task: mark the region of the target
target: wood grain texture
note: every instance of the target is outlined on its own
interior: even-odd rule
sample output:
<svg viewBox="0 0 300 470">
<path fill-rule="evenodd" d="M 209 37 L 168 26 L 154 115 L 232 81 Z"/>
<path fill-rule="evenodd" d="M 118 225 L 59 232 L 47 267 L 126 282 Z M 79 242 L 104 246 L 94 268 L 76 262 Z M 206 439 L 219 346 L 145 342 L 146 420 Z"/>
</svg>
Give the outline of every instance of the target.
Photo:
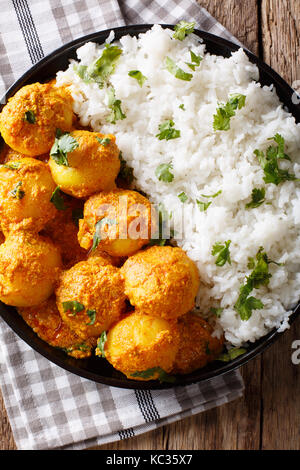
<svg viewBox="0 0 300 470">
<path fill-rule="evenodd" d="M 262 0 L 261 9 L 263 50 L 264 60 L 270 65 L 291 84 L 296 80 L 300 80 L 300 63 L 299 59 L 300 47 L 300 0 Z"/>
<path fill-rule="evenodd" d="M 256 54 L 258 53 L 258 39 L 259 35 L 258 22 L 258 0 L 197 0 L 200 5 L 205 8 L 243 44 L 249 49 Z"/>
<path fill-rule="evenodd" d="M 300 449 L 300 401 L 298 396 L 300 388 L 300 365 L 293 365 L 291 361 L 291 344 L 296 339 L 300 340 L 300 320 L 287 333 L 262 356 L 255 359 L 242 368 L 242 373 L 246 387 L 244 396 L 234 402 L 212 410 L 131 439 L 95 448 L 113 450 L 122 449 L 126 450 L 145 449 L 149 450 L 182 449 Z M 297 55 L 300 50 L 300 0 L 197 0 L 199 4 L 205 8 L 236 36 L 243 44 L 255 53 L 261 53 L 264 59 L 290 83 L 300 79 L 300 69 Z M 0 393 L 0 449 L 14 449 L 15 445 Z"/>
</svg>

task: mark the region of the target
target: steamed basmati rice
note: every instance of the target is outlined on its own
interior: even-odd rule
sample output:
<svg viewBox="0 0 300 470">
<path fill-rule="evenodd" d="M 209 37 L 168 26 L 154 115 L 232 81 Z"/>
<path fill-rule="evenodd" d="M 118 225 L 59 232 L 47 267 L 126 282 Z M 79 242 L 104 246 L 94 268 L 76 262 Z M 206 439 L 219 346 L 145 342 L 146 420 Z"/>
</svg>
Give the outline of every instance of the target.
<svg viewBox="0 0 300 470">
<path fill-rule="evenodd" d="M 225 58 L 205 53 L 205 47 L 194 34 L 181 41 L 172 39 L 173 32 L 156 25 L 148 32 L 137 37 L 124 36 L 120 41 L 123 52 L 110 79 L 127 118 L 114 124 L 108 123 L 107 90 L 99 88 L 96 83 L 84 83 L 75 72 L 73 60 L 67 70 L 57 74 L 57 85 L 70 85 L 74 101 L 74 110 L 83 125 L 89 125 L 96 131 L 115 134 L 124 158 L 134 170 L 137 188 L 146 192 L 153 203 L 161 203 L 173 216 L 173 221 L 184 210 L 184 232 L 182 237 L 177 236 L 177 242 L 197 264 L 202 281 L 197 301 L 197 310 L 206 316 L 212 307 L 220 307 L 224 309 L 217 322 L 216 335 L 223 329 L 227 341 L 238 347 L 248 341 L 253 342 L 275 327 L 281 331 L 287 328 L 291 309 L 300 298 L 300 182 L 289 181 L 276 185 L 263 183 L 263 171 L 254 153 L 255 149 L 265 150 L 270 144 L 267 139 L 278 133 L 285 138 L 287 153 L 293 162 L 288 164 L 289 171 L 300 177 L 300 126 L 281 104 L 273 87 L 263 87 L 257 82 L 259 75 L 257 67 L 251 63 L 242 49 Z M 270 265 L 271 278 L 269 286 L 255 290 L 254 295 L 264 303 L 264 309 L 254 310 L 249 321 L 242 321 L 233 307 L 239 295 L 239 288 L 251 271 L 247 268 L 248 257 L 254 257 L 260 246 L 264 247 L 269 258 L 284 265 Z M 213 117 L 220 101 L 225 103 L 233 92 L 246 95 L 246 104 L 231 120 L 231 129 L 227 131 L 213 131 Z M 200 65 L 194 70 L 191 82 L 176 79 L 165 67 L 166 55 L 187 72 L 191 72 L 185 63 L 190 61 L 190 50 L 204 57 Z M 213 244 L 231 239 L 230 251 L 232 264 L 218 267 L 211 253 Z M 102 54 L 103 46 L 88 42 L 76 52 L 80 65 L 88 65 Z M 159 140 L 156 136 L 159 124 L 171 118 L 182 135 L 174 140 Z M 159 164 L 172 162 L 174 178 L 170 184 L 159 181 L 155 175 L 155 170 Z M 252 188 L 266 188 L 266 202 L 256 209 L 246 209 L 244 205 L 251 200 Z M 205 212 L 200 212 L 196 200 L 203 200 L 202 194 L 211 195 L 222 190 Z M 141 88 L 137 81 L 128 75 L 129 70 L 139 70 L 148 78 Z M 183 204 L 177 196 L 184 191 L 189 199 Z"/>
</svg>

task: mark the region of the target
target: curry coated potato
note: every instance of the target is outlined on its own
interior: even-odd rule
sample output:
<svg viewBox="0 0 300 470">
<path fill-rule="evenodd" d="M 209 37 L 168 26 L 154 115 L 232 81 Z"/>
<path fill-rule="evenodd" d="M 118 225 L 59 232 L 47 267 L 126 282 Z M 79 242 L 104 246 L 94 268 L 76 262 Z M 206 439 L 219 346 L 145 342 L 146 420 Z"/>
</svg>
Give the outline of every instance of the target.
<svg viewBox="0 0 300 470">
<path fill-rule="evenodd" d="M 38 160 L 31 158 L 23 158 L 19 160 L 8 162 L 0 166 L 0 224 L 4 234 L 11 230 L 24 229 L 39 232 L 46 223 L 56 215 L 57 211 L 55 207 L 50 200 L 55 187 L 49 168 L 47 164 Z"/>
<path fill-rule="evenodd" d="M 209 362 L 214 361 L 221 352 L 223 348 L 224 341 L 223 337 L 219 338 L 212 336 L 213 330 L 212 326 L 208 324 L 205 320 L 201 318 L 197 315 L 192 313 L 189 313 L 179 318 L 178 325 L 180 336 L 180 343 L 173 368 L 173 372 L 177 374 L 187 374 L 205 366 Z"/>
<path fill-rule="evenodd" d="M 37 305 L 44 301 L 51 295 L 54 290 L 55 283 L 59 276 L 61 268 L 61 258 L 59 249 L 54 245 L 50 239 L 29 232 L 17 231 L 9 234 L 4 243 L 0 244 L 0 300 L 6 304 L 21 307 L 27 307 Z"/>
<path fill-rule="evenodd" d="M 34 83 L 23 87 L 12 97 L 4 107 L 0 115 L 0 131 L 5 142 L 13 149 L 23 154 L 30 156 L 36 156 L 49 152 L 54 142 L 56 130 L 68 131 L 72 130 L 73 116 L 72 106 L 73 100 L 68 90 L 62 87 L 57 87 L 53 84 L 47 83 L 46 84 Z"/>
<path fill-rule="evenodd" d="M 169 373 L 172 369 L 179 345 L 179 333 L 176 322 L 169 322 L 164 319 L 134 312 L 121 320 L 110 329 L 107 335 L 107 340 L 104 346 L 104 351 L 106 359 L 118 370 L 125 374 L 129 378 L 140 380 L 154 380 L 160 377 L 162 372 Z M 98 346 L 96 350 L 96 354 L 101 355 L 101 351 Z"/>
<path fill-rule="evenodd" d="M 198 291 L 200 282 L 197 268 L 195 264 L 186 254 L 181 248 L 168 246 L 154 246 L 139 252 L 127 259 L 121 268 L 121 272 L 125 282 L 125 293 L 133 306 L 143 313 L 151 315 L 159 316 L 166 319 L 175 319 L 186 313 L 194 307 L 196 295 Z"/>
<path fill-rule="evenodd" d="M 69 328 L 63 321 L 57 309 L 55 297 L 53 296 L 37 306 L 18 308 L 19 313 L 25 321 L 41 339 L 53 346 L 64 350 L 69 355 L 77 359 L 80 359 L 90 357 L 92 350 L 95 345 L 95 339 L 89 339 L 84 342 L 73 332 Z"/>
<path fill-rule="evenodd" d="M 79 221 L 79 228 L 78 237 L 80 245 L 86 249 L 99 249 L 108 253 L 112 256 L 126 257 L 131 255 L 148 243 L 151 236 L 151 228 L 152 218 L 155 223 L 155 217 L 152 217 L 151 204 L 149 200 L 136 191 L 117 189 L 112 191 L 99 193 L 89 198 L 84 205 L 84 218 Z"/>
<path fill-rule="evenodd" d="M 84 340 L 90 337 L 99 336 L 103 331 L 108 329 L 114 322 L 118 320 L 125 309 L 125 303 L 124 284 L 120 274 L 119 269 L 110 264 L 110 260 L 106 257 L 97 256 L 78 263 L 70 269 L 62 274 L 59 285 L 56 291 L 58 309 L 62 318 L 69 328 Z"/>
<path fill-rule="evenodd" d="M 68 136 L 69 144 L 61 143 L 61 139 L 66 138 L 63 136 L 55 140 L 57 147 L 51 150 L 49 164 L 53 178 L 57 185 L 66 193 L 79 198 L 85 198 L 97 192 L 109 190 L 115 188 L 115 180 L 119 172 L 120 168 L 119 150 L 115 142 L 115 136 L 111 135 L 105 135 L 84 130 L 75 130 Z M 69 149 L 66 159 L 60 159 L 59 149 L 63 146 L 64 149 Z"/>
</svg>

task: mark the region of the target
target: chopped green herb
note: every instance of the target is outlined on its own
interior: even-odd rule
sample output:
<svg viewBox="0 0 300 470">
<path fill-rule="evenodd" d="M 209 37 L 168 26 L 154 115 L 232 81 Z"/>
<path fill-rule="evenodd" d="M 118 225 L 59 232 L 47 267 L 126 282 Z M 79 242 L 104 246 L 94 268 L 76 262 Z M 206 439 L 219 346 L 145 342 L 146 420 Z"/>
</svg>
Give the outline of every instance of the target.
<svg viewBox="0 0 300 470">
<path fill-rule="evenodd" d="M 71 136 L 69 132 L 63 132 L 57 128 L 55 141 L 50 151 L 50 155 L 57 164 L 60 165 L 69 166 L 69 164 L 67 155 L 74 150 L 79 146 L 78 142 Z"/>
<path fill-rule="evenodd" d="M 90 319 L 90 322 L 87 323 L 87 325 L 93 325 L 95 323 L 96 317 L 96 310 L 90 309 L 88 309 L 87 312 L 86 312 Z"/>
<path fill-rule="evenodd" d="M 175 129 L 174 126 L 174 121 L 172 120 L 167 120 L 158 126 L 160 132 L 155 136 L 160 140 L 164 140 L 162 139 L 168 140 L 175 139 L 180 137 L 180 131 Z"/>
<path fill-rule="evenodd" d="M 102 357 L 105 358 L 105 349 L 104 351 L 105 344 L 107 340 L 107 335 L 106 331 L 103 331 L 101 334 L 100 338 L 98 339 L 97 346 L 98 349 L 101 354 Z"/>
<path fill-rule="evenodd" d="M 154 235 L 149 244 L 152 246 L 154 245 L 163 246 L 166 244 L 167 240 L 164 236 L 167 235 L 168 223 L 169 219 L 171 218 L 172 214 L 169 214 L 167 210 L 164 208 L 163 204 L 159 204 L 158 209 L 158 229 L 156 233 Z M 170 231 L 170 238 L 174 237 L 174 233 L 172 229 Z"/>
<path fill-rule="evenodd" d="M 114 87 L 110 87 L 108 90 L 108 106 L 110 110 L 111 108 L 111 113 L 109 117 L 108 116 L 107 121 L 113 124 L 115 124 L 117 120 L 122 120 L 126 118 L 126 116 L 123 112 L 121 108 L 121 100 L 116 99 Z"/>
<path fill-rule="evenodd" d="M 184 112 L 185 110 L 184 104 L 180 104 L 182 105 L 179 105 L 179 108 L 183 110 Z"/>
<path fill-rule="evenodd" d="M 252 191 L 252 198 L 251 202 L 247 203 L 245 207 L 248 209 L 251 208 L 256 208 L 258 207 L 265 202 L 265 190 L 264 188 L 258 189 L 260 188 L 254 188 Z"/>
<path fill-rule="evenodd" d="M 87 351 L 91 350 L 91 346 L 86 345 L 85 343 L 80 343 L 82 344 L 77 344 L 68 348 L 63 348 L 61 349 L 67 353 L 70 353 L 78 350 L 81 351 Z"/>
<path fill-rule="evenodd" d="M 174 178 L 174 176 L 170 171 L 172 168 L 172 164 L 170 163 L 168 164 L 161 164 L 156 168 L 155 173 L 155 174 L 159 181 L 164 181 L 162 182 L 168 183 L 172 182 Z"/>
<path fill-rule="evenodd" d="M 192 33 L 194 30 L 195 24 L 197 23 L 193 22 L 187 22 L 183 20 L 178 23 L 178 24 L 174 26 L 174 31 L 173 38 L 181 41 L 188 35 Z"/>
<path fill-rule="evenodd" d="M 253 297 L 249 297 L 249 295 L 253 289 L 257 289 L 261 286 L 266 286 L 269 284 L 269 280 L 272 276 L 269 272 L 269 264 L 273 263 L 268 257 L 261 246 L 255 258 L 249 258 L 248 268 L 253 270 L 251 274 L 246 279 L 246 283 L 240 287 L 240 295 L 234 307 L 239 314 L 242 320 L 247 321 L 251 316 L 253 310 L 262 309 L 264 306 L 260 300 Z"/>
<path fill-rule="evenodd" d="M 185 203 L 188 199 L 188 197 L 185 192 L 180 192 L 182 193 L 178 194 L 178 197 L 182 203 Z"/>
<path fill-rule="evenodd" d="M 95 225 L 95 232 L 93 238 L 92 251 L 93 251 L 97 248 L 99 244 L 102 239 L 102 230 L 104 226 L 109 225 L 113 225 L 118 223 L 114 220 L 106 217 L 97 222 Z"/>
<path fill-rule="evenodd" d="M 199 201 L 201 200 L 196 200 L 196 202 L 200 211 L 203 212 L 205 212 L 211 204 L 212 203 L 211 201 L 206 203 L 207 202 Z"/>
<path fill-rule="evenodd" d="M 77 208 L 72 210 L 72 219 L 76 226 L 78 227 L 79 223 L 79 219 L 83 219 L 84 218 L 83 213 L 83 209 L 81 208 Z"/>
<path fill-rule="evenodd" d="M 285 181 L 293 180 L 297 180 L 294 174 L 289 173 L 288 170 L 284 170 L 279 168 L 279 160 L 291 160 L 289 156 L 284 152 L 285 143 L 284 139 L 280 134 L 276 134 L 273 138 L 267 140 L 273 140 L 277 143 L 277 147 L 275 146 L 269 146 L 267 150 L 265 156 L 264 152 L 257 149 L 254 152 L 258 159 L 261 166 L 262 166 L 264 173 L 264 178 L 265 183 L 272 183 L 278 185 Z"/>
<path fill-rule="evenodd" d="M 147 79 L 147 77 L 142 74 L 139 70 L 133 70 L 128 73 L 129 76 L 136 79 L 140 87 L 142 87 L 144 83 Z"/>
<path fill-rule="evenodd" d="M 213 256 L 217 256 L 217 258 L 215 262 L 216 265 L 220 267 L 224 266 L 227 261 L 231 266 L 231 262 L 230 253 L 229 247 L 231 243 L 231 240 L 229 240 L 224 242 L 224 244 L 218 242 L 213 245 L 212 252 L 211 252 Z"/>
<path fill-rule="evenodd" d="M 21 200 L 25 195 L 25 194 L 24 190 L 21 189 L 22 183 L 22 181 L 20 181 L 16 184 L 15 188 L 9 193 L 15 198 Z"/>
<path fill-rule="evenodd" d="M 222 193 L 222 190 L 219 190 L 218 192 L 212 195 L 207 195 L 201 194 L 202 197 L 209 198 L 215 198 Z"/>
<path fill-rule="evenodd" d="M 227 351 L 229 352 L 221 354 L 220 354 L 217 359 L 218 360 L 224 362 L 229 362 L 232 360 L 233 360 L 241 355 L 245 354 L 247 351 L 246 349 L 242 348 L 233 348 Z"/>
<path fill-rule="evenodd" d="M 178 79 L 186 81 L 191 81 L 191 80 L 193 76 L 192 74 L 184 72 L 181 68 L 179 68 L 176 64 L 171 58 L 167 57 L 166 56 L 165 63 L 166 67 L 168 71 Z"/>
<path fill-rule="evenodd" d="M 21 164 L 17 161 L 13 161 L 3 164 L 3 167 L 13 170 L 15 170 L 19 169 Z"/>
<path fill-rule="evenodd" d="M 76 301 L 68 301 L 62 302 L 62 304 L 64 312 L 71 312 L 73 316 L 85 309 L 84 305 L 75 300 Z"/>
<path fill-rule="evenodd" d="M 214 118 L 213 126 L 214 130 L 222 130 L 226 131 L 230 129 L 230 121 L 231 117 L 235 116 L 235 111 L 244 107 L 246 100 L 246 96 L 241 94 L 234 94 L 229 96 L 229 101 L 225 104 L 219 103 L 219 108 L 217 108 L 217 113 L 213 116 Z"/>
<path fill-rule="evenodd" d="M 107 147 L 105 146 L 109 145 L 110 141 L 110 138 L 106 137 L 107 138 L 102 138 L 102 139 L 96 136 L 96 139 L 102 146 Z"/>
<path fill-rule="evenodd" d="M 31 110 L 27 110 L 29 111 L 26 111 L 24 116 L 24 120 L 31 124 L 35 124 L 36 120 L 36 118 L 35 113 Z"/>
<path fill-rule="evenodd" d="M 55 190 L 54 190 L 50 199 L 50 202 L 52 202 L 56 208 L 56 209 L 65 211 L 67 208 L 59 186 L 57 186 Z"/>
<path fill-rule="evenodd" d="M 128 166 L 122 155 L 122 152 L 119 153 L 119 158 L 121 163 L 120 170 L 118 176 L 120 178 L 126 182 L 129 186 L 133 181 L 134 177 L 132 168 Z"/>
<path fill-rule="evenodd" d="M 203 57 L 199 55 L 197 55 L 192 51 L 190 51 L 191 61 L 191 63 L 186 62 L 186 64 L 190 67 L 188 68 L 192 69 L 194 72 L 197 66 L 198 67 L 203 59 Z"/>
<path fill-rule="evenodd" d="M 210 310 L 211 313 L 215 315 L 219 318 L 220 318 L 222 313 L 224 309 L 222 308 L 216 308 L 212 307 Z"/>
<path fill-rule="evenodd" d="M 86 68 L 83 66 L 77 66 L 75 71 L 85 83 L 96 82 L 102 89 L 104 85 L 108 80 L 111 74 L 114 73 L 117 61 L 122 53 L 122 48 L 121 50 L 118 46 L 114 46 L 109 44 L 105 44 L 105 48 L 102 52 L 101 56 Z"/>
<path fill-rule="evenodd" d="M 140 377 L 146 379 L 151 379 L 154 375 L 158 374 L 157 380 L 162 383 L 163 382 L 174 383 L 176 379 L 175 377 L 168 374 L 162 369 L 159 367 L 154 367 L 148 369 L 144 371 L 138 371 L 131 374 L 131 377 Z"/>
</svg>

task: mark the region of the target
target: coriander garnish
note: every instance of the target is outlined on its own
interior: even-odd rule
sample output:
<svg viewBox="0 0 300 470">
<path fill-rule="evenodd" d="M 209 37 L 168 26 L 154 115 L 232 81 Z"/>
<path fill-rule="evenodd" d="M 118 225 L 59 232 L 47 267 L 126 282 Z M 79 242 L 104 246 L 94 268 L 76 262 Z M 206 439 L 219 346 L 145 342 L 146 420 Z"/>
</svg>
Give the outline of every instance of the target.
<svg viewBox="0 0 300 470">
<path fill-rule="evenodd" d="M 142 87 L 144 83 L 147 79 L 147 77 L 142 74 L 139 70 L 132 70 L 128 72 L 128 75 L 133 78 L 136 79 L 140 87 Z"/>
<path fill-rule="evenodd" d="M 84 305 L 83 305 L 79 302 L 75 300 L 73 301 L 68 301 L 62 302 L 62 305 L 64 312 L 70 312 L 74 316 L 78 313 L 85 309 Z"/>
<path fill-rule="evenodd" d="M 191 61 L 191 63 L 186 62 L 186 65 L 188 65 L 188 67 L 194 71 L 195 71 L 196 67 L 198 67 L 203 59 L 203 57 L 199 55 L 197 55 L 192 51 L 190 51 Z"/>
<path fill-rule="evenodd" d="M 117 99 L 116 98 L 115 93 L 115 89 L 111 86 L 108 90 L 108 107 L 110 108 L 111 112 L 110 116 L 107 119 L 107 121 L 113 124 L 115 124 L 117 120 L 122 120 L 126 118 L 126 116 L 123 112 L 121 108 L 121 100 Z"/>
<path fill-rule="evenodd" d="M 205 212 L 211 204 L 212 203 L 211 201 L 206 203 L 206 202 L 201 201 L 196 199 L 196 202 L 200 211 L 203 212 Z"/>
<path fill-rule="evenodd" d="M 166 373 L 162 368 L 158 367 L 154 367 L 148 369 L 144 371 L 137 371 L 131 374 L 130 373 L 131 377 L 140 377 L 146 379 L 151 379 L 154 375 L 158 374 L 157 380 L 162 383 L 162 382 L 166 382 L 171 383 L 175 382 L 176 378 Z"/>
<path fill-rule="evenodd" d="M 67 208 L 65 204 L 64 199 L 60 190 L 60 188 L 58 185 L 55 190 L 54 190 L 50 199 L 50 202 L 52 202 L 56 208 L 56 209 L 65 211 Z"/>
<path fill-rule="evenodd" d="M 252 199 L 251 202 L 247 203 L 245 207 L 248 209 L 252 208 L 256 208 L 258 207 L 265 202 L 265 190 L 264 188 L 258 189 L 260 188 L 254 188 L 251 195 Z"/>
<path fill-rule="evenodd" d="M 107 335 L 106 331 L 103 331 L 101 334 L 100 338 L 98 339 L 97 346 L 97 352 L 99 356 L 100 354 L 102 358 L 105 358 L 105 349 L 104 351 L 106 340 L 107 342 Z"/>
<path fill-rule="evenodd" d="M 121 162 L 120 169 L 118 176 L 120 178 L 123 180 L 129 185 L 133 182 L 134 177 L 133 173 L 133 169 L 129 166 L 127 164 L 123 156 L 121 151 L 119 154 L 120 164 Z"/>
<path fill-rule="evenodd" d="M 230 129 L 230 123 L 231 117 L 235 116 L 236 112 L 235 111 L 244 107 L 245 106 L 246 96 L 241 94 L 234 94 L 229 96 L 229 101 L 225 104 L 219 103 L 219 108 L 217 108 L 217 112 L 214 116 L 213 126 L 214 130 L 222 130 L 226 131 Z"/>
<path fill-rule="evenodd" d="M 93 238 L 93 242 L 91 250 L 93 251 L 97 248 L 99 244 L 102 239 L 102 230 L 104 226 L 109 225 L 113 225 L 118 223 L 114 220 L 106 217 L 97 222 L 95 225 L 95 232 Z"/>
<path fill-rule="evenodd" d="M 191 80 L 193 76 L 192 74 L 184 72 L 181 68 L 179 68 L 176 64 L 171 58 L 167 57 L 166 56 L 165 63 L 166 67 L 168 71 L 178 79 L 186 81 L 191 81 Z"/>
<path fill-rule="evenodd" d="M 242 348 L 232 348 L 226 353 L 221 354 L 215 359 L 224 362 L 229 362 L 232 360 L 233 360 L 241 355 L 245 354 L 247 351 L 246 349 Z"/>
<path fill-rule="evenodd" d="M 63 132 L 57 128 L 55 141 L 50 151 L 50 155 L 57 164 L 60 165 L 69 166 L 68 157 L 67 155 L 74 150 L 79 146 L 78 142 L 71 136 L 69 132 Z"/>
<path fill-rule="evenodd" d="M 173 168 L 171 163 L 167 163 L 169 164 L 161 164 L 156 168 L 155 173 L 155 174 L 159 181 L 162 181 L 166 183 L 169 183 L 173 181 L 174 177 L 170 170 Z"/>
<path fill-rule="evenodd" d="M 35 113 L 31 110 L 29 110 L 25 112 L 24 116 L 24 120 L 31 124 L 35 124 L 36 120 L 36 118 Z"/>
<path fill-rule="evenodd" d="M 105 146 L 109 145 L 110 141 L 110 138 L 106 137 L 107 138 L 100 138 L 96 136 L 96 139 L 102 146 L 107 147 Z"/>
<path fill-rule="evenodd" d="M 88 326 L 94 324 L 96 319 L 96 310 L 92 309 L 88 309 L 86 312 L 86 313 L 89 317 L 90 318 L 90 322 L 87 323 Z"/>
<path fill-rule="evenodd" d="M 21 200 L 25 195 L 25 194 L 24 190 L 21 189 L 22 185 L 22 181 L 20 181 L 16 184 L 15 188 L 9 193 L 15 198 Z"/>
<path fill-rule="evenodd" d="M 158 126 L 160 132 L 155 136 L 160 140 L 168 140 L 175 139 L 180 137 L 180 130 L 175 129 L 174 126 L 175 125 L 173 120 L 167 120 Z"/>
<path fill-rule="evenodd" d="M 188 197 L 185 192 L 180 192 L 182 193 L 178 194 L 178 197 L 182 203 L 185 203 L 188 199 Z"/>
<path fill-rule="evenodd" d="M 173 38 L 181 41 L 188 35 L 192 33 L 194 30 L 195 24 L 197 23 L 193 22 L 187 22 L 183 20 L 178 23 L 178 24 L 174 26 L 174 31 Z"/>
<path fill-rule="evenodd" d="M 231 240 L 229 240 L 224 242 L 224 244 L 218 242 L 213 245 L 212 252 L 211 252 L 213 256 L 217 256 L 215 263 L 217 266 L 222 267 L 228 262 L 231 266 L 231 261 L 229 247 L 231 243 Z"/>
</svg>

